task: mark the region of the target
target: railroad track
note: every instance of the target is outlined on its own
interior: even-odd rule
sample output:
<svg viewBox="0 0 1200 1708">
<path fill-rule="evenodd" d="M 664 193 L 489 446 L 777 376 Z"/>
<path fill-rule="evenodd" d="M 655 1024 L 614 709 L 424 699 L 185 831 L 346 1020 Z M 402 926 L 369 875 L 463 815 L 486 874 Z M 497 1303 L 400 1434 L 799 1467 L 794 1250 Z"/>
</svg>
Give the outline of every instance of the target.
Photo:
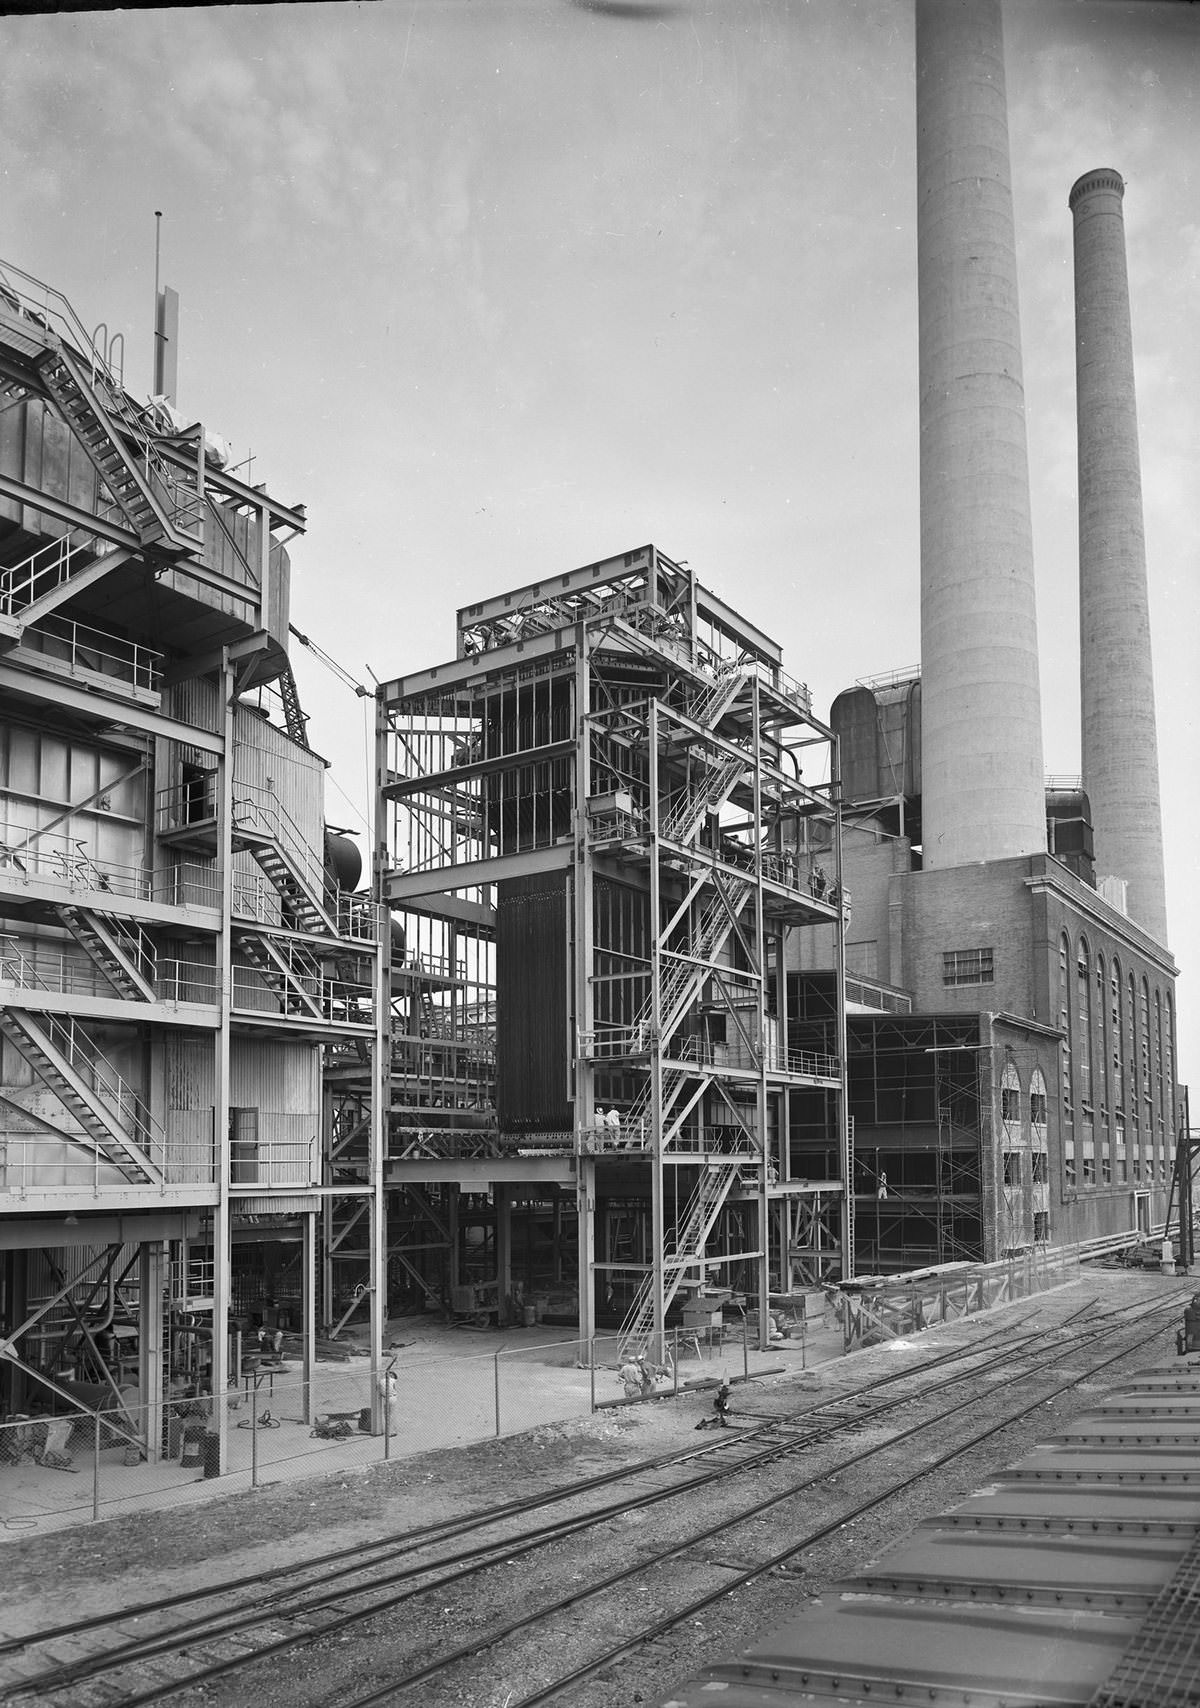
<svg viewBox="0 0 1200 1708">
<path fill-rule="evenodd" d="M 1093 1315 L 1091 1302 L 1055 1328 L 1026 1331 L 1010 1322 L 984 1338 L 800 1410 L 743 1412 L 744 1428 L 707 1434 L 696 1446 L 517 1502 L 251 1578 L 32 1633 L 0 1644 L 10 1701 L 56 1708 L 140 1708 L 205 1686 L 214 1702 L 225 1680 L 253 1690 L 254 1670 L 374 1621 L 373 1636 L 403 1606 L 417 1640 L 376 1689 L 323 1699 L 354 1708 L 396 1701 L 477 1661 L 481 1649 L 501 1650 L 530 1629 L 543 1634 L 586 1601 L 610 1607 L 649 1577 L 657 1600 L 666 1591 L 660 1568 L 673 1562 L 685 1599 L 647 1623 L 643 1612 L 601 1653 L 508 1708 L 532 1708 L 679 1626 L 741 1586 L 789 1564 L 795 1556 L 998 1432 L 1079 1380 L 1078 1372 L 1049 1390 L 1042 1379 L 1048 1367 L 1126 1328 L 1143 1335 L 1158 1317 L 1178 1315 L 1176 1291 L 1166 1303 Z M 934 1425 L 948 1427 L 968 1411 L 961 1395 L 931 1417 L 925 1411 L 938 1396 L 986 1381 L 988 1394 L 1038 1381 L 1037 1397 L 914 1470 L 911 1456 L 865 1503 L 849 1506 L 838 1495 L 821 1525 L 811 1525 L 812 1491 L 850 1470 L 885 1461 Z M 472 1616 L 482 1585 L 510 1575 L 517 1560 L 545 1561 L 551 1584 L 517 1615 L 473 1631 L 466 1642 L 443 1642 L 427 1609 L 460 1597 L 454 1618 Z M 613 1529 L 666 1503 L 690 1501 L 706 1519 L 666 1549 L 638 1545 L 631 1561 L 625 1535 L 616 1538 L 614 1563 Z M 844 1436 L 888 1432 L 809 1478 L 796 1479 L 796 1456 Z M 767 1553 L 753 1529 L 770 1517 L 772 1538 L 786 1525 L 792 1538 L 784 1552 Z M 923 1410 L 919 1420 L 895 1429 L 888 1420 L 913 1405 Z M 1136 1349 L 1124 1346 L 1094 1367 L 1102 1368 Z M 791 1502 L 807 1503 L 807 1511 L 788 1517 Z M 552 1593 L 567 1577 L 569 1593 Z"/>
</svg>

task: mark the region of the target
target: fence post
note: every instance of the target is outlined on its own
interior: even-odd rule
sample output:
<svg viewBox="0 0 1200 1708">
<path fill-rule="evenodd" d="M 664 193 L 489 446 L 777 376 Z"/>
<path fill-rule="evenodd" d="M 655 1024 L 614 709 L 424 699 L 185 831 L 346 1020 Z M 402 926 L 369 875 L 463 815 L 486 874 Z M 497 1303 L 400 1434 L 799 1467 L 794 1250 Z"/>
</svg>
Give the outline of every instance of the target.
<svg viewBox="0 0 1200 1708">
<path fill-rule="evenodd" d="M 679 1327 L 677 1324 L 674 1329 L 673 1385 L 673 1396 L 677 1397 L 679 1392 Z"/>
<path fill-rule="evenodd" d="M 494 1356 L 495 1417 L 495 1434 L 497 1438 L 500 1436 L 501 1428 L 500 1405 L 501 1401 L 500 1392 L 500 1351 L 498 1350 Z"/>
<path fill-rule="evenodd" d="M 93 1521 L 98 1521 L 100 1516 L 100 1457 L 101 1415 L 98 1409 L 94 1415 L 93 1454 Z"/>
<path fill-rule="evenodd" d="M 258 1429 L 257 1386 L 252 1388 L 251 1404 L 252 1456 L 252 1488 L 258 1488 Z"/>
<path fill-rule="evenodd" d="M 748 1380 L 749 1372 L 748 1329 L 748 1313 L 743 1309 L 743 1353 L 744 1375 Z"/>
<path fill-rule="evenodd" d="M 383 1409 L 384 1431 L 384 1462 L 390 1461 L 391 1425 L 391 1406 L 387 1390 L 386 1382 Z"/>
<path fill-rule="evenodd" d="M 595 1336 L 589 1339 L 588 1345 L 589 1349 L 590 1395 L 590 1409 L 593 1414 L 596 1408 L 595 1373 Z"/>
</svg>

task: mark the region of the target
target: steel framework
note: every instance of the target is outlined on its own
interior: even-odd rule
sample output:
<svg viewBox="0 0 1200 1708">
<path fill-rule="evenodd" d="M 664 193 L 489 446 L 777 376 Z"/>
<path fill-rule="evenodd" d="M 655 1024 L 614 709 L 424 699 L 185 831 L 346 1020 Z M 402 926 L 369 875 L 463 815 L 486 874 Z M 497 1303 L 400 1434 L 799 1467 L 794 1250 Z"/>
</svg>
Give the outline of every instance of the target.
<svg viewBox="0 0 1200 1708">
<path fill-rule="evenodd" d="M 407 1193 L 429 1179 L 473 1186 L 536 1176 L 576 1193 L 580 1334 L 593 1333 L 598 1296 L 623 1306 L 622 1342 L 661 1357 L 666 1316 L 680 1293 L 707 1294 L 737 1283 L 766 1331 L 768 1298 L 809 1277 L 803 1253 L 847 1248 L 842 1181 L 798 1179 L 789 1143 L 789 1099 L 799 1088 L 828 1092 L 831 1140 L 846 1177 L 842 939 L 849 898 L 841 891 L 838 765 L 832 733 L 813 716 L 807 688 L 783 672 L 779 646 L 652 545 L 460 610 L 454 661 L 383 685 L 379 695 L 378 895 L 394 910 L 391 950 L 392 1049 L 387 1180 Z M 837 1049 L 826 1054 L 788 1050 L 787 977 L 803 931 L 823 932 L 837 966 Z M 597 1199 L 636 1204 L 644 1226 L 635 1260 L 596 1223 Z"/>
</svg>

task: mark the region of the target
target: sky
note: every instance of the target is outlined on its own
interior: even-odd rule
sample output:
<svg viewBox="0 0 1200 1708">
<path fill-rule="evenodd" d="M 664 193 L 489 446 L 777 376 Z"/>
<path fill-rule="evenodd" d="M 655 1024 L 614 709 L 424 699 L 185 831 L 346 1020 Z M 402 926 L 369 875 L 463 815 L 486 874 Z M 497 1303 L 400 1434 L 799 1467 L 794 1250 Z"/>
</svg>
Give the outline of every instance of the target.
<svg viewBox="0 0 1200 1708">
<path fill-rule="evenodd" d="M 139 397 L 150 392 L 156 210 L 161 210 L 161 276 L 180 293 L 179 407 L 230 442 L 234 464 L 282 501 L 307 505 L 309 530 L 292 548 L 292 620 L 361 683 L 451 658 L 457 606 L 652 541 L 783 643 L 787 670 L 809 682 L 819 714 L 857 679 L 914 665 L 920 657 L 913 0 L 381 0 L 375 3 L 71 13 L 0 20 L 0 255 L 64 292 L 85 323 L 125 332 L 125 384 Z M 1200 1077 L 1200 899 L 1188 876 L 1200 836 L 1197 772 L 1200 354 L 1194 332 L 1200 266 L 1200 6 L 1151 0 L 1005 0 L 1006 53 L 1048 772 L 1079 770 L 1077 551 L 1070 186 L 1084 170 L 1111 165 L 1124 177 L 1172 944 L 1179 966 L 1182 1077 Z M 301 648 L 296 669 L 313 745 L 330 760 L 329 818 L 361 828 L 369 809 L 369 706 Z"/>
</svg>

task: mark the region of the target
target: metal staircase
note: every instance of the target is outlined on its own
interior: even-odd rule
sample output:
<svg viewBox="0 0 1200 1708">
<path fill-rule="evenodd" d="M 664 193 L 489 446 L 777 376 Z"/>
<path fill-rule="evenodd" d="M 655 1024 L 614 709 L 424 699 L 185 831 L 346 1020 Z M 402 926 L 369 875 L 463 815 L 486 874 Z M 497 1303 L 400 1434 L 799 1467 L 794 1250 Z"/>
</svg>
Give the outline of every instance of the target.
<svg viewBox="0 0 1200 1708">
<path fill-rule="evenodd" d="M 57 916 L 121 996 L 140 1001 L 155 1001 L 157 994 L 155 987 L 156 951 L 150 938 L 140 927 L 111 915 L 74 905 L 59 905 L 55 910 Z"/>
<path fill-rule="evenodd" d="M 685 708 L 689 716 L 709 730 L 715 730 L 739 695 L 747 679 L 746 673 L 741 667 L 733 666 L 723 671 L 712 684 L 706 684 L 701 691 L 692 698 Z"/>
<path fill-rule="evenodd" d="M 701 779 L 699 785 L 673 801 L 660 826 L 660 836 L 667 841 L 686 845 L 692 841 L 706 818 L 724 805 L 738 781 L 748 768 L 745 758 L 728 759 L 722 754 L 723 764 L 710 766 L 708 777 Z"/>
<path fill-rule="evenodd" d="M 684 1017 L 703 981 L 711 975 L 712 966 L 734 929 L 738 897 L 727 897 L 722 891 L 706 905 L 699 922 L 692 948 L 676 955 L 671 950 L 662 950 L 664 957 L 672 957 L 660 975 L 659 1000 L 660 1034 L 663 1039 L 669 1038 Z M 634 1027 L 649 1025 L 653 1014 L 653 995 L 651 991 L 635 1018 Z M 743 899 L 751 887 L 748 882 L 743 886 L 733 886 L 743 890 Z"/>
<path fill-rule="evenodd" d="M 685 1270 L 700 1259 L 707 1239 L 738 1175 L 738 1162 L 731 1158 L 729 1164 L 707 1164 L 703 1169 L 696 1189 L 685 1210 L 683 1220 L 674 1242 L 664 1244 L 662 1263 L 663 1308 L 664 1316 L 679 1289 Z M 644 1279 L 620 1329 L 620 1357 L 644 1354 L 655 1327 L 655 1278 L 652 1271 Z"/>
<path fill-rule="evenodd" d="M 300 945 L 292 943 L 277 943 L 269 934 L 238 930 L 238 947 L 245 959 L 278 1001 L 282 1011 L 292 1014 L 303 1012 L 311 1017 L 325 1018 L 325 1011 L 322 1003 L 323 977 L 320 961 Z M 235 1007 L 243 1006 L 238 1002 L 235 982 Z"/>
<path fill-rule="evenodd" d="M 140 543 L 174 556 L 193 551 L 202 543 L 202 500 L 158 450 L 152 435 L 119 386 L 109 382 L 94 363 L 89 373 L 87 365 L 64 343 L 43 355 L 37 366 L 50 397 L 100 475 Z M 136 456 L 126 447 L 125 434 L 138 446 Z"/>
<path fill-rule="evenodd" d="M 337 938 L 339 931 L 337 920 L 330 908 L 323 860 L 308 850 L 283 805 L 272 795 L 264 801 L 254 794 L 234 799 L 234 839 L 251 853 L 280 896 L 285 912 L 301 930 Z"/>
<path fill-rule="evenodd" d="M 0 1030 L 79 1123 L 99 1158 L 114 1167 L 131 1183 L 163 1185 L 165 1178 L 162 1162 L 165 1152 L 164 1135 L 137 1094 L 126 1084 L 76 1020 L 47 1013 L 37 1014 L 10 1006 L 0 1013 Z M 69 1140 L 76 1136 L 64 1132 L 63 1137 Z"/>
</svg>

